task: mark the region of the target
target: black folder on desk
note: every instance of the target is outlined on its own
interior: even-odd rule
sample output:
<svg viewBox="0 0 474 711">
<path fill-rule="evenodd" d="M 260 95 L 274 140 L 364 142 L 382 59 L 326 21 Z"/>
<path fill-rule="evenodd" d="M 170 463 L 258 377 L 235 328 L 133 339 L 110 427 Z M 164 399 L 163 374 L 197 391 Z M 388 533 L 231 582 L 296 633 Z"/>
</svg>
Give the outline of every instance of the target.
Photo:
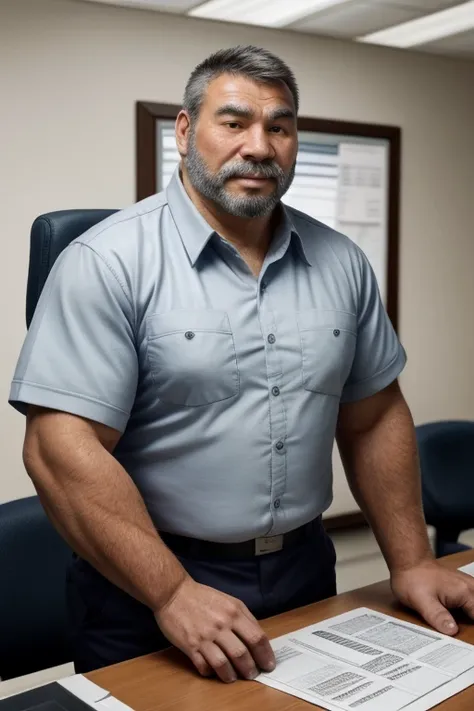
<svg viewBox="0 0 474 711">
<path fill-rule="evenodd" d="M 58 682 L 54 682 L 43 686 L 8 697 L 0 700 L 0 711 L 91 711 L 91 707 L 86 703 L 65 689 Z"/>
</svg>

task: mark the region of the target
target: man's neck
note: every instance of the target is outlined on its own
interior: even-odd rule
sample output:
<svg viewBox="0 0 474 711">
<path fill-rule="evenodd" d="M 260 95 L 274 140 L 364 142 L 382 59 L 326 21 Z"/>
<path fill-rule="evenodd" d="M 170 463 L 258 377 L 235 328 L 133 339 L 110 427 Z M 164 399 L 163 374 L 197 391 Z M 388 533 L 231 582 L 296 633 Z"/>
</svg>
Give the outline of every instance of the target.
<svg viewBox="0 0 474 711">
<path fill-rule="evenodd" d="M 266 254 L 271 241 L 274 221 L 272 215 L 260 218 L 242 218 L 236 217 L 219 209 L 217 205 L 203 196 L 191 185 L 185 169 L 181 173 L 183 185 L 190 199 L 209 225 L 222 237 L 234 245 L 245 258 L 245 254 L 252 254 L 255 258 L 263 260 Z"/>
</svg>

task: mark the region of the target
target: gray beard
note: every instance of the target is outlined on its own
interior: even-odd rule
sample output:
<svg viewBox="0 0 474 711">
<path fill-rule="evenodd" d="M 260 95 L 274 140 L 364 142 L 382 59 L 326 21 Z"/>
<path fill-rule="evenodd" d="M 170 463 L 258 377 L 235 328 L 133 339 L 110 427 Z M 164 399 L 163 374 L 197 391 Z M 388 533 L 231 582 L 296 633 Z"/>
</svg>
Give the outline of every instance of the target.
<svg viewBox="0 0 474 711">
<path fill-rule="evenodd" d="M 272 161 L 257 162 L 247 161 L 241 161 L 225 165 L 215 174 L 211 173 L 196 146 L 194 132 L 190 132 L 187 155 L 184 159 L 190 182 L 200 194 L 220 207 L 223 211 L 236 217 L 249 218 L 263 217 L 271 214 L 283 195 L 287 192 L 293 180 L 296 166 L 296 160 L 288 175 L 276 164 Z M 250 175 L 272 178 L 275 182 L 275 190 L 268 196 L 256 195 L 234 196 L 226 188 L 227 179 L 238 177 L 246 177 Z"/>
</svg>

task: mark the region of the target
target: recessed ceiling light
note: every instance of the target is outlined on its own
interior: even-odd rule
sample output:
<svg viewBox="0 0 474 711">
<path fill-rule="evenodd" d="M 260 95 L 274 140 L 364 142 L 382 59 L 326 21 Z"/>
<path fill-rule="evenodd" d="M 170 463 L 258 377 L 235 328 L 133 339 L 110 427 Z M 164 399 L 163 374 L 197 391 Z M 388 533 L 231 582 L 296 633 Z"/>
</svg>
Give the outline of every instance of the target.
<svg viewBox="0 0 474 711">
<path fill-rule="evenodd" d="M 238 0 L 210 0 L 189 11 L 189 15 L 196 17 L 230 21 L 272 27 L 282 27 L 328 7 L 348 2 L 347 0 Z"/>
<path fill-rule="evenodd" d="M 469 0 L 468 2 L 383 30 L 358 38 L 357 41 L 388 46 L 404 48 L 421 45 L 474 28 L 474 0 Z"/>
</svg>

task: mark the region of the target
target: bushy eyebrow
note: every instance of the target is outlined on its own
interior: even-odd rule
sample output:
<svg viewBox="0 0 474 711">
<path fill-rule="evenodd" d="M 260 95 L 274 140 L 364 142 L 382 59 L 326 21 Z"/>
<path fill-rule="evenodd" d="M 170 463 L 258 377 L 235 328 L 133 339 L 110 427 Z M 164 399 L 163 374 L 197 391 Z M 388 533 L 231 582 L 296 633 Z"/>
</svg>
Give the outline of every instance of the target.
<svg viewBox="0 0 474 711">
<path fill-rule="evenodd" d="M 228 103 L 218 108 L 215 113 L 216 116 L 231 115 L 239 118 L 251 120 L 254 116 L 254 112 L 248 106 L 231 103 Z M 287 107 L 279 107 L 270 112 L 266 117 L 267 121 L 272 122 L 284 118 L 293 119 L 295 118 L 295 114 L 293 110 Z"/>
<path fill-rule="evenodd" d="M 280 107 L 269 113 L 268 118 L 269 122 L 275 121 L 279 119 L 285 118 L 294 119 L 295 115 L 294 111 L 289 108 L 285 107 Z"/>
</svg>

